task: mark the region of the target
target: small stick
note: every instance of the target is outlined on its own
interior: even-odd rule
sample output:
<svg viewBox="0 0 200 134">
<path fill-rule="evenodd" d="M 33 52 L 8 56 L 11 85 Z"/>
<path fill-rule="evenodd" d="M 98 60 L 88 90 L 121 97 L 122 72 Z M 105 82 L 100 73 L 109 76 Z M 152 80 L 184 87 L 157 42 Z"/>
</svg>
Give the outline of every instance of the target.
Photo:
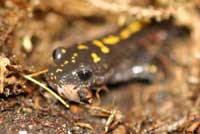
<svg viewBox="0 0 200 134">
<path fill-rule="evenodd" d="M 46 70 L 42 70 L 38 72 L 31 74 L 30 74 L 26 76 L 33 77 L 49 72 L 48 71 L 48 69 L 44 69 Z"/>
<path fill-rule="evenodd" d="M 21 76 L 28 80 L 38 85 L 43 88 L 52 95 L 58 100 L 67 108 L 69 108 L 69 104 L 66 103 L 59 95 L 54 92 L 49 88 L 43 84 L 29 76 L 30 75 L 23 75 Z"/>
<path fill-rule="evenodd" d="M 111 113 L 106 122 L 105 128 L 104 129 L 106 133 L 109 131 L 109 128 L 115 117 L 116 111 L 117 110 L 112 110 Z"/>
<path fill-rule="evenodd" d="M 87 123 L 78 122 L 74 124 L 80 127 L 85 128 L 92 130 L 94 130 L 94 129 L 91 125 Z"/>
</svg>

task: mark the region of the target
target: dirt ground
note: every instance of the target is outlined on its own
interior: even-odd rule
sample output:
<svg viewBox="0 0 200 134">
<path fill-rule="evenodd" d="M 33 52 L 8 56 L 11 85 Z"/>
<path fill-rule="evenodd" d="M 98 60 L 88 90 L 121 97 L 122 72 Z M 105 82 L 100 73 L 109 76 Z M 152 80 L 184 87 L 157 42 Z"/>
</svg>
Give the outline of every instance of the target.
<svg viewBox="0 0 200 134">
<path fill-rule="evenodd" d="M 198 0 L 194 1 L 174 0 L 103 0 L 61 0 L 57 1 L 53 0 L 0 0 L 0 112 L 0 133 L 17 134 L 39 134 L 47 133 L 52 134 L 56 133 L 77 134 L 101 134 L 105 133 L 118 134 L 194 134 L 200 133 L 200 62 L 200 3 Z M 188 38 L 177 42 L 170 52 L 173 62 L 170 60 L 169 65 L 164 68 L 174 76 L 164 81 L 156 81 L 151 84 L 147 84 L 139 82 L 132 82 L 119 86 L 110 87 L 108 92 L 101 93 L 101 101 L 99 105 L 97 101 L 90 105 L 75 104 L 70 102 L 70 108 L 68 109 L 42 88 L 22 77 L 23 73 L 27 75 L 47 69 L 52 62 L 51 54 L 54 49 L 59 46 L 67 47 L 76 43 L 93 39 L 114 31 L 120 27 L 134 20 L 149 20 L 154 17 L 158 22 L 171 16 L 175 19 L 175 23 L 187 26 L 191 30 L 191 34 Z M 44 84 L 47 83 L 43 74 L 33 78 Z"/>
</svg>

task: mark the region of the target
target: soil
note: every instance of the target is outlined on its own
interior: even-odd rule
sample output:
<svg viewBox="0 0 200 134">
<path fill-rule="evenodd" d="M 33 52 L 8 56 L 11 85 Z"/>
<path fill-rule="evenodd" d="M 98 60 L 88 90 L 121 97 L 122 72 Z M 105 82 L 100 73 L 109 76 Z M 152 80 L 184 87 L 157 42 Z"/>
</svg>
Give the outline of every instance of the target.
<svg viewBox="0 0 200 134">
<path fill-rule="evenodd" d="M 17 134 L 39 134 L 47 133 L 52 134 L 56 133 L 71 134 L 101 134 L 105 133 L 118 134 L 178 134 L 186 133 L 184 134 L 200 133 L 200 87 L 200 46 L 199 42 L 200 32 L 200 4 L 198 0 L 189 2 L 183 1 L 170 2 L 163 0 L 144 0 L 140 1 L 134 0 L 72 0 L 61 0 L 57 1 L 51 0 L 47 1 L 43 0 L 0 0 L 0 112 L 0 133 Z M 93 39 L 114 31 L 120 27 L 136 19 L 141 20 L 149 20 L 153 18 L 159 21 L 171 17 L 173 17 L 177 25 L 184 25 L 191 29 L 191 34 L 188 38 L 177 41 L 170 51 L 170 57 L 162 60 L 169 61 L 165 69 L 173 76 L 164 81 L 158 80 L 152 83 L 136 82 L 131 82 L 118 86 L 109 87 L 109 91 L 100 93 L 100 102 L 96 100 L 90 105 L 69 102 L 70 108 L 68 109 L 42 88 L 21 76 L 31 74 L 47 69 L 52 62 L 51 56 L 54 49 L 59 46 L 67 47 L 78 42 L 82 42 Z M 47 84 L 43 74 L 33 77 L 44 84 Z"/>
</svg>

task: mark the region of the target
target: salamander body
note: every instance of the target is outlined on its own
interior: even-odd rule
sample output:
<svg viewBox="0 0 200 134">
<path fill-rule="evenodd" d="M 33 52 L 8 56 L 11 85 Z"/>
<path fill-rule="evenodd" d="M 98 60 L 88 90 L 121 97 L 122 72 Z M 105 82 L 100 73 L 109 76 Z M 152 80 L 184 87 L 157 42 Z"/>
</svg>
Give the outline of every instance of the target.
<svg viewBox="0 0 200 134">
<path fill-rule="evenodd" d="M 176 38 L 182 38 L 186 32 L 186 28 L 182 26 L 177 26 L 171 21 L 156 22 L 146 23 L 136 21 L 123 28 L 112 34 L 106 35 L 101 38 L 96 39 L 82 43 L 75 44 L 68 48 L 64 48 L 60 47 L 54 50 L 53 57 L 55 64 L 49 67 L 49 71 L 46 77 L 48 82 L 50 86 L 54 89 L 61 95 L 71 101 L 80 102 L 91 102 L 92 98 L 92 94 L 91 90 L 95 90 L 104 84 L 113 84 L 121 82 L 125 82 L 134 79 L 144 79 L 151 80 L 154 78 L 154 74 L 157 72 L 158 66 L 154 62 L 158 55 L 163 52 L 162 49 L 170 44 L 173 44 L 173 40 Z"/>
</svg>

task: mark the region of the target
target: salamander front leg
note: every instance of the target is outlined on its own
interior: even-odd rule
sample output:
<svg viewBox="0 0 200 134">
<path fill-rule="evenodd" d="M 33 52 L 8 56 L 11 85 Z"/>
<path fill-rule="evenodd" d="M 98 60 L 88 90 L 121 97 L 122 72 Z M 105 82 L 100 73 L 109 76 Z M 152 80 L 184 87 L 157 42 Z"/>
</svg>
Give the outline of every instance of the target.
<svg viewBox="0 0 200 134">
<path fill-rule="evenodd" d="M 101 102 L 100 92 L 102 91 L 109 92 L 109 91 L 108 87 L 104 84 L 102 86 L 98 87 L 95 88 L 95 95 L 97 99 L 97 104 L 98 106 Z"/>
</svg>

